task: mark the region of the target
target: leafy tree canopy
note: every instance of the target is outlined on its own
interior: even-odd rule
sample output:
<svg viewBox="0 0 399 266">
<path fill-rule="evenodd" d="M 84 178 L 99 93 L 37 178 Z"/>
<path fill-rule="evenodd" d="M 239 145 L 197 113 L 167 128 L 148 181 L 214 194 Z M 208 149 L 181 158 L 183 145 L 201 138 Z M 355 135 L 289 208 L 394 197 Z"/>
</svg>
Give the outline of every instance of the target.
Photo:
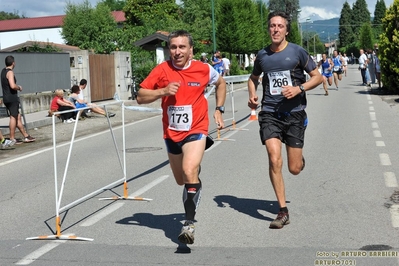
<svg viewBox="0 0 399 266">
<path fill-rule="evenodd" d="M 26 18 L 23 14 L 21 17 L 18 13 L 18 11 L 14 11 L 13 13 L 3 12 L 5 11 L 0 11 L 0 20 L 8 20 L 13 19 Z"/>
<path fill-rule="evenodd" d="M 108 6 L 103 3 L 98 3 L 94 10 L 88 0 L 85 0 L 82 4 L 74 5 L 70 3 L 67 3 L 66 10 L 66 14 L 62 28 L 61 34 L 66 41 L 67 44 L 77 46 L 82 49 L 94 50 L 97 53 L 109 53 L 115 50 L 116 46 L 116 38 L 118 29 L 115 21 Z"/>
</svg>

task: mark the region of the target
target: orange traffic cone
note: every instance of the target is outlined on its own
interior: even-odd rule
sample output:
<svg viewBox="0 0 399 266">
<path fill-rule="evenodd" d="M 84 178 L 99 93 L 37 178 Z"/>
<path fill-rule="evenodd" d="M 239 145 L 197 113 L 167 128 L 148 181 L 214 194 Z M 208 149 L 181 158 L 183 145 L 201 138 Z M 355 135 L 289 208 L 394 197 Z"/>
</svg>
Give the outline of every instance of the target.
<svg viewBox="0 0 399 266">
<path fill-rule="evenodd" d="M 256 110 L 255 109 L 251 109 L 251 114 L 249 118 L 250 122 L 252 120 L 258 120 L 256 113 Z"/>
</svg>

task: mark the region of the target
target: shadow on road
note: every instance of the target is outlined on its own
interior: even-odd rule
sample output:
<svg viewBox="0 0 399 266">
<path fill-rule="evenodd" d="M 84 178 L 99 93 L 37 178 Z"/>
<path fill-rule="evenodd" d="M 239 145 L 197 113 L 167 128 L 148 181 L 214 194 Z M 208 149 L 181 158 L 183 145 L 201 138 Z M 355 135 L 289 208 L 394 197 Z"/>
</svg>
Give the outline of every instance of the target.
<svg viewBox="0 0 399 266">
<path fill-rule="evenodd" d="M 180 233 L 182 226 L 182 222 L 185 218 L 184 213 L 177 214 L 161 215 L 156 215 L 149 213 L 136 213 L 132 215 L 134 216 L 124 218 L 116 222 L 117 224 L 130 225 L 134 225 L 143 226 L 164 231 L 165 236 L 178 245 L 175 253 L 190 253 L 191 249 L 187 245 L 183 244 L 178 241 L 177 237 Z"/>
<path fill-rule="evenodd" d="M 214 200 L 218 205 L 218 207 L 225 208 L 226 204 L 236 211 L 243 213 L 254 218 L 263 220 L 272 221 L 275 219 L 270 217 L 262 215 L 259 211 L 264 211 L 273 214 L 277 214 L 279 210 L 279 206 L 277 201 L 258 200 L 254 199 L 242 198 L 238 198 L 234 196 L 228 195 L 219 195 L 214 198 Z M 289 201 L 286 202 L 289 203 Z"/>
</svg>

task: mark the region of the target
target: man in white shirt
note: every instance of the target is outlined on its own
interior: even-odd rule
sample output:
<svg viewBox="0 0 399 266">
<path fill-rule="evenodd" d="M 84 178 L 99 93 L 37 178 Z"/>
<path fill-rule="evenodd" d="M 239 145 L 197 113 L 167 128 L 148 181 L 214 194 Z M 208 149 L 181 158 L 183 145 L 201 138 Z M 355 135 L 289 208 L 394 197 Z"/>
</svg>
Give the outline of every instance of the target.
<svg viewBox="0 0 399 266">
<path fill-rule="evenodd" d="M 224 56 L 226 55 L 224 54 L 222 54 L 222 59 L 224 67 L 224 68 L 223 76 L 229 76 L 230 74 L 230 60 Z"/>
<path fill-rule="evenodd" d="M 359 70 L 360 68 L 363 84 L 363 85 L 367 85 L 366 72 L 367 68 L 368 60 L 367 56 L 364 54 L 364 50 L 362 49 L 360 49 L 359 66 Z"/>
</svg>

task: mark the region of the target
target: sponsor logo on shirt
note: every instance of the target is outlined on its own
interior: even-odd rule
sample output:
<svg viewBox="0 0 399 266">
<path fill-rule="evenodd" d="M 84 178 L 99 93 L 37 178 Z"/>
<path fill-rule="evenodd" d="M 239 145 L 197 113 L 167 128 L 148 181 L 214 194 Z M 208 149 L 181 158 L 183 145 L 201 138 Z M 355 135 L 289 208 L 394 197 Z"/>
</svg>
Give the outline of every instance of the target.
<svg viewBox="0 0 399 266">
<path fill-rule="evenodd" d="M 200 82 L 188 82 L 188 86 L 199 87 L 200 87 Z"/>
</svg>

